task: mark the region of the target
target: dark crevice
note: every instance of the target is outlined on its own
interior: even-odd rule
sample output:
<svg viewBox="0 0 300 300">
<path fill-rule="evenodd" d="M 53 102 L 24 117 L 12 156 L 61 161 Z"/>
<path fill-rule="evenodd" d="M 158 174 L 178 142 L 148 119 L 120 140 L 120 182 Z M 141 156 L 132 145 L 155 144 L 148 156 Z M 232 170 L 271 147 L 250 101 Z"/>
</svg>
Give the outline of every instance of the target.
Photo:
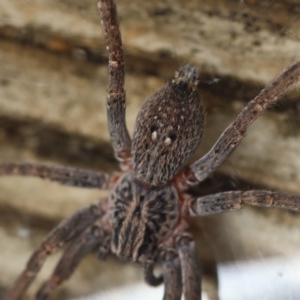
<svg viewBox="0 0 300 300">
<path fill-rule="evenodd" d="M 38 228 L 39 230 L 48 231 L 57 226 L 61 219 L 49 218 L 44 216 L 33 214 L 28 213 L 24 213 L 24 210 L 22 209 L 19 210 L 15 208 L 8 205 L 0 205 L 0 226 L 3 226 L 8 229 L 12 230 L 12 234 L 17 228 L 24 227 L 30 229 Z"/>
<path fill-rule="evenodd" d="M 2 26 L 0 29 L 0 39 L 10 41 L 19 46 L 25 46 L 40 49 L 49 53 L 69 57 L 76 60 L 84 58 L 89 63 L 107 65 L 107 56 L 105 50 L 100 48 L 103 46 L 99 41 L 90 39 L 88 42 L 81 38 L 71 38 L 63 36 L 46 28 L 41 28 L 27 27 L 22 29 L 10 26 Z M 264 87 L 261 83 L 239 80 L 231 76 L 221 76 L 216 73 L 210 73 L 201 71 L 199 88 L 220 98 L 225 103 L 238 100 L 246 103 L 255 97 Z M 177 57 L 167 57 L 162 60 L 159 53 L 145 53 L 139 52 L 138 56 L 130 54 L 130 48 L 125 46 L 127 50 L 126 53 L 126 65 L 131 73 L 144 74 L 158 76 L 164 79 L 169 79 L 173 77 L 174 73 L 182 64 Z M 285 97 L 284 104 L 285 109 L 294 109 L 298 102 L 298 99 Z M 282 112 L 282 107 L 280 103 L 270 109 Z M 59 47 L 53 47 L 56 43 Z M 5 81 L 1 84 L 7 84 Z M 219 79 L 215 82 L 215 78 Z"/>
<path fill-rule="evenodd" d="M 4 116 L 0 116 L 1 144 L 8 143 L 11 147 L 15 147 L 20 151 L 25 150 L 29 150 L 37 156 L 44 159 L 56 161 L 59 163 L 76 167 L 82 167 L 102 171 L 118 170 L 118 165 L 114 157 L 112 149 L 110 144 L 95 140 L 85 136 L 75 133 L 68 133 L 63 131 L 48 124 L 44 124 L 34 120 L 27 121 L 12 119 Z"/>
<path fill-rule="evenodd" d="M 46 28 L 38 28 L 30 27 L 22 28 L 17 28 L 10 26 L 2 26 L 0 29 L 0 39 L 12 42 L 17 46 L 37 48 L 50 54 L 65 56 L 71 59 L 78 60 L 85 60 L 89 63 L 107 65 L 107 59 L 106 50 L 99 48 L 103 46 L 99 41 L 90 39 L 88 42 L 81 38 L 71 38 L 63 36 Z M 221 100 L 216 103 L 210 102 L 206 103 L 208 113 L 211 106 L 219 106 L 226 107 L 230 102 L 238 100 L 245 104 L 251 100 L 264 88 L 263 84 L 253 81 L 247 81 L 239 80 L 232 76 L 221 76 L 217 73 L 204 72 L 202 71 L 200 75 L 200 81 L 199 88 L 200 94 L 205 92 Z M 176 57 L 166 57 L 162 60 L 159 53 L 144 53 L 140 51 L 138 56 L 132 55 L 129 47 L 125 45 L 126 50 L 126 65 L 131 74 L 140 74 L 157 76 L 163 79 L 169 79 L 173 77 L 174 73 L 183 63 Z M 299 114 L 299 97 L 292 96 L 290 97 L 286 96 L 270 109 L 271 111 L 288 113 L 298 126 L 297 118 L 292 117 Z M 4 80 L 0 84 L 10 84 Z M 57 44 L 61 47 L 52 47 Z"/>
</svg>

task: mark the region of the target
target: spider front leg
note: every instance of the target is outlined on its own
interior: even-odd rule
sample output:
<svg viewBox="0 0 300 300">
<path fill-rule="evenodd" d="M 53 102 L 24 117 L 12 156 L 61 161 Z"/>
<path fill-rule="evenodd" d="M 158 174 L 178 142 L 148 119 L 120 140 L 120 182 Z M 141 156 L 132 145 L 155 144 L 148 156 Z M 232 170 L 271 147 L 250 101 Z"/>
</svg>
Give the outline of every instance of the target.
<svg viewBox="0 0 300 300">
<path fill-rule="evenodd" d="M 47 235 L 45 239 L 32 255 L 27 263 L 26 267 L 4 299 L 7 300 L 16 300 L 21 298 L 25 293 L 27 289 L 38 273 L 47 257 L 49 255 L 54 253 L 64 245 L 70 241 L 93 223 L 97 219 L 101 218 L 105 212 L 106 199 L 102 199 L 97 205 L 93 205 L 82 209 L 73 214 L 72 216 L 64 220 Z"/>
<path fill-rule="evenodd" d="M 239 144 L 245 135 L 248 128 L 263 111 L 277 101 L 285 92 L 289 87 L 299 81 L 300 77 L 300 61 L 293 64 L 273 81 L 263 89 L 257 97 L 250 101 L 237 117 L 236 120 L 229 125 L 209 152 L 203 157 L 191 165 L 190 170 L 185 176 L 191 185 L 201 182 L 207 178 L 232 152 Z"/>
<path fill-rule="evenodd" d="M 124 58 L 120 31 L 119 29 L 119 25 L 115 3 L 111 0 L 102 0 L 98 5 L 99 10 L 101 17 L 101 21 L 104 31 L 109 59 L 109 92 L 107 96 L 107 104 L 108 126 L 115 156 L 121 164 L 122 169 L 125 170 L 129 169 L 131 158 L 131 140 L 126 125 L 125 116 L 126 100 L 124 88 L 125 75 Z"/>
<path fill-rule="evenodd" d="M 246 204 L 250 205 L 266 207 L 277 207 L 300 212 L 300 196 L 290 195 L 278 192 L 267 191 L 261 190 L 251 190 L 246 192 L 240 191 L 232 191 L 215 194 L 197 198 L 196 200 L 190 202 L 188 210 L 190 216 L 196 216 L 213 214 L 217 213 L 236 209 L 240 209 L 242 204 Z"/>
</svg>

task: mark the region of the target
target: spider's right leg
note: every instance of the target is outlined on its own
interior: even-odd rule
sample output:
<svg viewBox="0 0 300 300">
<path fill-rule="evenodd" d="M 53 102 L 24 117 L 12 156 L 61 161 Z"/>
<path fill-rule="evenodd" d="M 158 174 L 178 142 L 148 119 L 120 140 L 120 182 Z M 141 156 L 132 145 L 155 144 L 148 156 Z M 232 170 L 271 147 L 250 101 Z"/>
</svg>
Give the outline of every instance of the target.
<svg viewBox="0 0 300 300">
<path fill-rule="evenodd" d="M 0 176 L 28 176 L 37 177 L 59 183 L 59 184 L 80 187 L 85 188 L 108 189 L 110 184 L 110 176 L 103 172 L 98 172 L 87 170 L 61 166 L 49 166 L 37 165 L 26 163 L 16 164 L 18 163 L 8 163 L 6 164 L 0 164 Z"/>
<path fill-rule="evenodd" d="M 215 169 L 221 165 L 224 160 L 228 157 L 239 144 L 245 135 L 248 128 L 264 110 L 276 102 L 286 91 L 290 86 L 300 81 L 300 61 L 298 61 L 293 64 L 262 90 L 257 97 L 256 97 L 247 104 L 234 121 L 228 126 L 208 153 L 200 159 L 191 165 L 190 170 L 186 175 L 186 179 L 192 185 L 201 182 L 207 178 Z"/>
<path fill-rule="evenodd" d="M 201 277 L 200 264 L 196 247 L 195 242 L 191 236 L 191 235 L 187 233 L 183 233 L 178 237 L 177 241 L 177 245 L 179 256 L 182 272 L 182 280 L 184 299 L 187 300 L 201 300 Z"/>
<path fill-rule="evenodd" d="M 193 217 L 219 213 L 223 212 L 242 208 L 242 204 L 265 207 L 276 207 L 289 210 L 300 212 L 300 196 L 296 195 L 291 195 L 279 192 L 274 191 L 258 190 L 250 190 L 248 191 L 231 191 L 223 192 L 215 194 L 208 195 L 197 198 L 188 203 L 188 215 Z"/>
<path fill-rule="evenodd" d="M 121 164 L 122 169 L 126 170 L 130 167 L 131 147 L 131 140 L 126 126 L 125 115 L 126 101 L 124 87 L 125 75 L 124 58 L 120 31 L 119 29 L 119 25 L 115 3 L 111 0 L 103 0 L 99 2 L 98 6 L 101 17 L 101 21 L 104 31 L 106 42 L 106 46 L 109 56 L 109 63 L 108 67 L 109 71 L 109 91 L 107 97 L 107 105 L 108 125 L 115 156 Z"/>
<path fill-rule="evenodd" d="M 80 234 L 81 235 L 77 238 L 68 246 L 50 278 L 43 283 L 36 295 L 36 300 L 45 300 L 49 298 L 57 288 L 60 285 L 69 278 L 70 278 L 73 273 L 83 258 L 89 253 L 101 245 L 104 246 L 105 240 L 108 234 L 103 227 L 102 220 L 98 219 L 95 223 L 90 226 Z"/>
<path fill-rule="evenodd" d="M 104 198 L 96 205 L 89 206 L 78 211 L 68 218 L 64 220 L 47 235 L 45 239 L 32 255 L 27 263 L 26 267 L 4 299 L 7 300 L 16 300 L 21 298 L 25 293 L 27 289 L 41 268 L 48 255 L 52 254 L 55 252 L 92 224 L 97 219 L 101 218 L 105 214 L 106 199 Z"/>
<path fill-rule="evenodd" d="M 165 250 L 167 251 L 164 254 L 162 265 L 163 265 L 164 280 L 165 288 L 164 296 L 163 300 L 179 300 L 181 299 L 182 291 L 182 285 L 181 270 L 179 258 L 177 254 L 172 251 Z"/>
</svg>

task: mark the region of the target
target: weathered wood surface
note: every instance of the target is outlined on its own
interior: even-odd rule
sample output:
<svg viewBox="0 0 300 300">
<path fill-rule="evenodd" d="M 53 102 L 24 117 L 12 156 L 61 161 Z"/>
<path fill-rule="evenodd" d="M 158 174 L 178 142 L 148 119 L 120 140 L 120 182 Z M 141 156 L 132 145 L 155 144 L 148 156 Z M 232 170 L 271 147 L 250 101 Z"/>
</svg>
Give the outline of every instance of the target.
<svg viewBox="0 0 300 300">
<path fill-rule="evenodd" d="M 95 1 L 16 1 L 0 0 L 0 162 L 25 161 L 62 164 L 110 171 L 118 167 L 113 159 L 106 126 L 105 101 L 107 86 L 106 52 Z M 202 73 L 201 92 L 207 108 L 207 118 L 204 140 L 196 156 L 204 154 L 211 146 L 225 127 L 233 120 L 245 103 L 257 94 L 261 88 L 292 62 L 300 57 L 300 5 L 297 0 L 271 3 L 253 0 L 241 2 L 231 1 L 137 1 L 121 0 L 118 4 L 126 57 L 127 123 L 131 133 L 137 112 L 145 99 L 168 79 L 181 64 L 189 63 L 198 66 Z M 220 189 L 257 186 L 300 194 L 300 99 L 298 85 L 280 103 L 264 114 L 250 129 L 244 141 L 220 169 L 224 182 L 212 179 L 211 193 Z M 99 198 L 99 192 L 61 187 L 35 179 L 13 178 L 0 178 L 0 219 L 1 224 L 0 270 L 0 287 L 4 290 L 21 270 L 28 256 L 44 234 L 59 220 L 79 208 Z M 199 239 L 199 248 L 202 259 L 208 267 L 216 261 L 257 258 L 261 255 L 293 255 L 300 250 L 299 216 L 276 210 L 247 210 L 199 220 L 195 231 Z M 105 289 L 110 267 L 100 263 L 100 272 L 93 258 L 91 265 L 87 262 L 67 287 L 63 288 L 63 296 L 85 294 L 92 290 Z M 132 272 L 132 280 L 141 275 L 130 267 L 124 267 L 124 272 Z M 95 278 L 91 287 L 91 278 Z"/>
</svg>

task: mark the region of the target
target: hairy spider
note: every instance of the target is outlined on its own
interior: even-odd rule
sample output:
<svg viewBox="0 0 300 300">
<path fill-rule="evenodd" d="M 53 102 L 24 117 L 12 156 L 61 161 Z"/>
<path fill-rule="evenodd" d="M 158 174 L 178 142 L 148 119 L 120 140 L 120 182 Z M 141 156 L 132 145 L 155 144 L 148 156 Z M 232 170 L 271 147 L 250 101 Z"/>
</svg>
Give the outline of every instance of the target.
<svg viewBox="0 0 300 300">
<path fill-rule="evenodd" d="M 69 278 L 84 256 L 94 250 L 98 250 L 101 258 L 111 251 L 122 259 L 141 263 L 144 267 L 145 280 L 152 286 L 156 286 L 164 282 L 165 288 L 164 300 L 179 300 L 183 292 L 186 300 L 201 299 L 201 283 L 200 268 L 194 240 L 188 229 L 185 218 L 217 213 L 240 208 L 242 204 L 268 207 L 273 206 L 291 210 L 300 211 L 300 197 L 281 193 L 262 190 L 240 191 L 230 191 L 196 198 L 187 191 L 192 186 L 201 182 L 211 174 L 231 153 L 238 146 L 250 124 L 268 107 L 273 104 L 289 87 L 300 79 L 300 61 L 296 62 L 263 89 L 257 97 L 250 101 L 237 117 L 225 130 L 210 151 L 203 157 L 189 166 L 184 166 L 201 141 L 204 123 L 203 105 L 197 94 L 198 71 L 195 67 L 184 66 L 176 73 L 174 79 L 161 88 L 148 99 L 137 116 L 132 141 L 128 133 L 125 122 L 124 60 L 116 8 L 113 0 L 102 0 L 99 6 L 109 57 L 109 91 L 107 97 L 108 126 L 115 156 L 120 163 L 122 173 L 109 174 L 66 167 L 57 167 L 12 163 L 0 165 L 0 175 L 36 176 L 66 185 L 88 188 L 105 189 L 110 190 L 109 196 L 100 200 L 97 204 L 81 209 L 63 221 L 52 230 L 31 256 L 25 269 L 6 296 L 6 300 L 20 299 L 41 268 L 46 258 L 67 243 L 69 244 L 51 276 L 40 288 L 36 295 L 36 299 L 47 299 L 61 283 Z M 155 263 L 161 263 L 163 267 L 163 276 L 157 277 L 152 273 Z"/>
</svg>

